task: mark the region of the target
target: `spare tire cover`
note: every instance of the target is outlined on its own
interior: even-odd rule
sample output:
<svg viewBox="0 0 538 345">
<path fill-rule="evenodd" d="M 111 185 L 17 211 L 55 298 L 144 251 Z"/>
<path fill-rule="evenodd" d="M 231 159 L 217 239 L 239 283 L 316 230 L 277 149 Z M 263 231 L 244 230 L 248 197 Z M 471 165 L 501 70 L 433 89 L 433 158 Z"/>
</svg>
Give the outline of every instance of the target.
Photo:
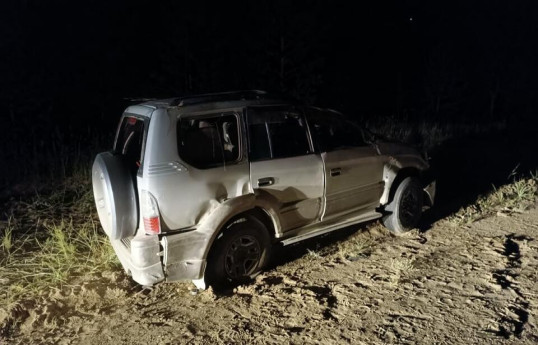
<svg viewBox="0 0 538 345">
<path fill-rule="evenodd" d="M 135 188 L 133 179 L 135 178 L 129 170 L 123 156 L 114 154 L 110 152 L 105 152 L 97 155 L 94 161 L 92 169 L 92 183 L 95 202 L 101 224 L 105 232 L 111 239 L 116 240 L 128 237 L 135 234 L 138 224 L 138 209 L 137 194 Z"/>
</svg>

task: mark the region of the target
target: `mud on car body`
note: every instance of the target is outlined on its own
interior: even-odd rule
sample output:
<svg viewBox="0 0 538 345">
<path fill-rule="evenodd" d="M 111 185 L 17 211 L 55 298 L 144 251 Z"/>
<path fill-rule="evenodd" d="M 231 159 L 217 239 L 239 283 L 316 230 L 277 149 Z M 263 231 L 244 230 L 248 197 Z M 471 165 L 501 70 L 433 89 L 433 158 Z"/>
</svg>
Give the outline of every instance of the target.
<svg viewBox="0 0 538 345">
<path fill-rule="evenodd" d="M 435 182 L 428 178 L 428 163 L 413 148 L 391 143 L 379 142 L 337 112 L 299 105 L 260 91 L 242 91 L 146 102 L 126 109 L 120 121 L 113 149 L 96 156 L 92 169 L 93 190 L 100 221 L 126 271 L 141 285 L 151 285 L 161 281 L 191 280 L 199 287 L 241 283 L 259 272 L 268 262 L 273 244 L 280 243 L 286 245 L 360 222 L 381 218 L 391 232 L 400 233 L 415 227 L 424 208 L 434 205 Z"/>
</svg>

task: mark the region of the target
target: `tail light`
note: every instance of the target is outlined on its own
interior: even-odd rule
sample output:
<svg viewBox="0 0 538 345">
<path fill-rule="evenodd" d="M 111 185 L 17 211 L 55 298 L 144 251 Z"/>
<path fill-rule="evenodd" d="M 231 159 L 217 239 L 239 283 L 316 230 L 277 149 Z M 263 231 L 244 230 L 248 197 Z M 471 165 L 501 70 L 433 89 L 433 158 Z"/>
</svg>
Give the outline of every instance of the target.
<svg viewBox="0 0 538 345">
<path fill-rule="evenodd" d="M 158 206 L 156 201 L 152 194 L 147 191 L 142 190 L 141 195 L 141 210 L 143 219 L 144 229 L 145 233 L 150 235 L 161 234 L 160 220 L 160 216 Z"/>
</svg>

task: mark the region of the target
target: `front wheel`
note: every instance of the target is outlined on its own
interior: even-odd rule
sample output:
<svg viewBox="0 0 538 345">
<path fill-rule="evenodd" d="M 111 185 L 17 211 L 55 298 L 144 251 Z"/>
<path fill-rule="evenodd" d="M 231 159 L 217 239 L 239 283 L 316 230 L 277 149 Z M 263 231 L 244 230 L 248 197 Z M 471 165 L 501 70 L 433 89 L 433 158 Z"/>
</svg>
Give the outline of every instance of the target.
<svg viewBox="0 0 538 345">
<path fill-rule="evenodd" d="M 419 180 L 414 177 L 407 177 L 401 181 L 396 190 L 392 200 L 385 209 L 389 213 L 383 217 L 383 223 L 393 234 L 400 234 L 406 232 L 416 227 L 421 217 L 423 202 L 422 188 Z"/>
<path fill-rule="evenodd" d="M 206 270 L 206 281 L 215 288 L 237 285 L 247 282 L 262 270 L 267 264 L 269 260 L 271 248 L 270 238 L 266 228 L 263 223 L 254 218 L 246 218 L 232 224 L 231 226 L 223 231 L 216 240 L 208 258 L 208 266 Z"/>
</svg>

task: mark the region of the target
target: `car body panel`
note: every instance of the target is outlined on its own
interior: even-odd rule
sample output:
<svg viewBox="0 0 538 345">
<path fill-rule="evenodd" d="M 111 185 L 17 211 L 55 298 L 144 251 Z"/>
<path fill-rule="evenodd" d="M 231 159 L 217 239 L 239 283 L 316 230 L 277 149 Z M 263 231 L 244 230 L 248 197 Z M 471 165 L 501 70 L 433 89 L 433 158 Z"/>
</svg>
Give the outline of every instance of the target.
<svg viewBox="0 0 538 345">
<path fill-rule="evenodd" d="M 389 202 L 390 193 L 391 187 L 399 172 L 403 169 L 413 169 L 421 174 L 429 169 L 429 165 L 426 160 L 423 159 L 417 151 L 407 146 L 393 143 L 387 143 L 381 142 L 376 144 L 377 148 L 382 156 L 384 157 L 383 178 L 385 185 L 383 193 L 380 199 L 380 204 L 383 205 Z M 434 192 L 432 192 L 432 188 L 435 189 L 435 185 L 429 187 L 430 192 L 428 192 L 429 198 L 431 201 L 431 205 L 433 205 Z M 432 181 L 424 181 L 425 186 Z"/>
<path fill-rule="evenodd" d="M 140 284 L 150 286 L 165 279 L 165 275 L 159 254 L 160 250 L 159 239 L 155 236 L 138 236 L 134 238 L 119 240 L 111 240 L 111 243 L 121 263 L 127 273 L 131 274 L 133 279 Z"/>
<path fill-rule="evenodd" d="M 322 219 L 329 219 L 338 217 L 347 214 L 352 214 L 358 212 L 368 212 L 373 210 L 379 206 L 379 200 L 383 191 L 384 183 L 382 176 L 383 172 L 383 163 L 382 158 L 373 147 L 369 146 L 343 149 L 330 152 L 325 152 L 321 154 L 325 167 L 325 192 L 326 204 Z"/>
<path fill-rule="evenodd" d="M 181 160 L 177 151 L 177 137 L 176 128 L 177 120 L 182 114 L 171 110 L 169 111 L 161 110 L 161 114 L 153 115 L 147 141 L 147 152 L 144 164 L 143 178 L 139 183 L 139 189 L 149 190 L 157 201 L 160 210 L 163 223 L 167 228 L 172 230 L 192 227 L 196 225 L 216 201 L 238 197 L 251 192 L 248 161 L 241 156 L 240 162 L 210 169 L 198 169 Z M 195 115 L 206 115 L 214 113 L 206 111 Z M 227 110 L 241 111 L 233 108 Z"/>
<path fill-rule="evenodd" d="M 309 153 L 309 155 L 253 162 L 250 165 L 250 175 L 254 190 L 260 195 L 269 194 L 263 197 L 267 199 L 275 198 L 275 204 L 279 205 L 278 211 L 282 232 L 286 231 L 318 221 L 322 208 L 322 201 L 324 193 L 324 174 L 323 163 L 319 155 Z M 265 179 L 270 179 L 270 185 L 264 186 L 259 185 Z"/>
</svg>

